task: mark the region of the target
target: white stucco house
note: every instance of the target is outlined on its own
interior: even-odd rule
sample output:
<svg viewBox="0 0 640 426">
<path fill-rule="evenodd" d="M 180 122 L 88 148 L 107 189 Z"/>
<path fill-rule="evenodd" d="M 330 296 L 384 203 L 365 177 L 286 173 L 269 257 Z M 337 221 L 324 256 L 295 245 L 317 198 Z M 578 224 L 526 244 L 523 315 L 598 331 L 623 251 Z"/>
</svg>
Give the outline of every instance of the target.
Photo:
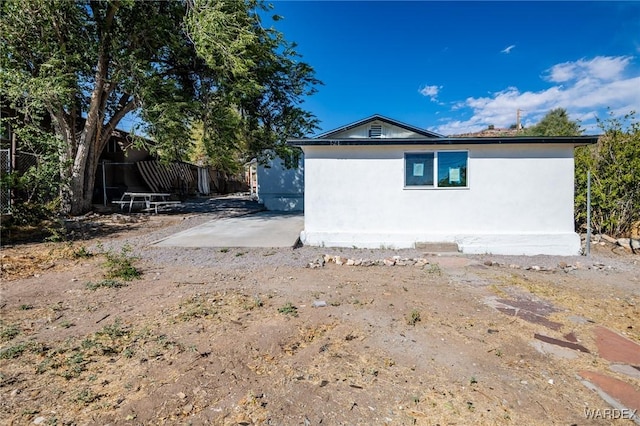
<svg viewBox="0 0 640 426">
<path fill-rule="evenodd" d="M 255 161 L 256 173 L 256 195 L 260 203 L 262 203 L 267 210 L 298 212 L 303 211 L 304 207 L 304 160 L 302 156 L 294 167 L 287 168 L 283 159 L 276 156 L 263 165 Z"/>
<path fill-rule="evenodd" d="M 597 142 L 596 136 L 566 137 L 496 137 L 464 138 L 446 137 L 378 115 L 370 117 L 313 138 L 293 139 L 287 142 L 304 150 L 304 227 L 300 240 L 307 245 L 333 247 L 386 248 L 410 248 L 431 243 L 456 243 L 460 251 L 467 253 L 577 255 L 581 248 L 580 237 L 574 231 L 574 147 Z"/>
</svg>

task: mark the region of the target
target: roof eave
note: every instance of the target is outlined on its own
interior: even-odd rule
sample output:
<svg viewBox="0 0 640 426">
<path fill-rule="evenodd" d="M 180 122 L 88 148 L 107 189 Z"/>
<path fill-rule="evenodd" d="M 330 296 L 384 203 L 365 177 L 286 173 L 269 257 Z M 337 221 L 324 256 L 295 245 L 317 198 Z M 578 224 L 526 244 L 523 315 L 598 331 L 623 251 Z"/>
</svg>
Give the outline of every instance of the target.
<svg viewBox="0 0 640 426">
<path fill-rule="evenodd" d="M 409 145 L 475 145 L 508 144 L 568 144 L 576 146 L 595 144 L 598 140 L 599 136 L 578 136 L 574 137 L 502 137 L 458 138 L 411 139 L 391 138 L 313 138 L 291 139 L 287 140 L 288 145 L 301 147 L 308 146 L 386 146 Z"/>
</svg>

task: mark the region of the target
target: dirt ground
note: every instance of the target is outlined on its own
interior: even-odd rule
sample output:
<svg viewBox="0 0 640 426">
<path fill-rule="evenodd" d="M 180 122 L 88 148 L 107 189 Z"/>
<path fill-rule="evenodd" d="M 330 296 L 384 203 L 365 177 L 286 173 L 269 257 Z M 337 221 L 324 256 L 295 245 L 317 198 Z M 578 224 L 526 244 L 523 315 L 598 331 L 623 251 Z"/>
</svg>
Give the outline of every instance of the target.
<svg viewBox="0 0 640 426">
<path fill-rule="evenodd" d="M 79 225 L 73 242 L 18 244 L 1 249 L 2 279 L 0 286 L 0 420 L 1 424 L 110 425 L 186 424 L 245 425 L 465 425 L 612 424 L 610 419 L 586 418 L 587 409 L 605 409 L 611 406 L 581 382 L 578 371 L 589 370 L 620 378 L 640 390 L 640 379 L 619 375 L 599 356 L 592 328 L 602 325 L 640 343 L 640 256 L 598 245 L 590 258 L 473 256 L 440 256 L 413 251 L 394 254 L 423 261 L 395 265 L 351 266 L 319 261 L 324 254 L 346 258 L 395 262 L 388 251 L 317 248 L 179 250 L 151 248 L 148 243 L 204 219 L 201 212 L 174 215 L 93 216 L 82 233 Z M 130 281 L 105 279 L 105 252 L 118 253 L 126 244 L 143 276 Z M 563 340 L 570 334 L 591 353 L 575 351 L 569 356 L 541 351 L 535 333 Z M 496 302 L 507 300 L 535 302 L 549 309 L 536 322 L 498 310 Z M 624 419 L 615 424 L 633 424 Z"/>
</svg>

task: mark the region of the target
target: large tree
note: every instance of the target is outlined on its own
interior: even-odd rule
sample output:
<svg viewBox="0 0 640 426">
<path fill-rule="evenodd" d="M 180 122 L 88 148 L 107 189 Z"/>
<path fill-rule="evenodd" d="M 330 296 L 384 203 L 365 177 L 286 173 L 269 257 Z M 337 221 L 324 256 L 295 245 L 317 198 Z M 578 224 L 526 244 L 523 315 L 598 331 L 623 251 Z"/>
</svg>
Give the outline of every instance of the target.
<svg viewBox="0 0 640 426">
<path fill-rule="evenodd" d="M 143 119 L 145 133 L 155 139 L 157 151 L 172 159 L 178 159 L 187 151 L 193 122 L 203 123 L 206 144 L 247 149 L 247 153 L 264 148 L 282 148 L 287 133 L 294 135 L 312 130 L 315 119 L 299 107 L 302 98 L 314 90 L 313 70 L 307 65 L 296 61 L 296 54 L 277 31 L 262 28 L 258 11 L 267 9 L 261 2 L 251 0 L 213 1 L 204 0 L 143 2 L 139 1 L 5 0 L 2 4 L 1 32 L 2 36 L 1 93 L 3 102 L 22 115 L 31 116 L 45 115 L 58 138 L 61 210 L 65 213 L 78 214 L 90 208 L 99 156 L 113 131 L 127 114 L 135 112 Z"/>
<path fill-rule="evenodd" d="M 579 122 L 570 119 L 566 109 L 562 108 L 557 108 L 552 110 L 551 110 L 536 124 L 524 130 L 523 135 L 539 136 L 574 136 L 582 134 Z"/>
</svg>

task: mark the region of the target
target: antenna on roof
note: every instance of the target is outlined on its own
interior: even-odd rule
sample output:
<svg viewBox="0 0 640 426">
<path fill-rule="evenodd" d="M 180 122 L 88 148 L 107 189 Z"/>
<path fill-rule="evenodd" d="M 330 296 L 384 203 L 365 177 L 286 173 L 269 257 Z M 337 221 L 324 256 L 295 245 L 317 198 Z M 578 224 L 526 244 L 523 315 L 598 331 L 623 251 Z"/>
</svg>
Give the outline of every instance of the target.
<svg viewBox="0 0 640 426">
<path fill-rule="evenodd" d="M 522 129 L 521 120 L 521 112 L 524 111 L 518 108 L 517 110 L 516 119 L 516 130 L 520 130 Z"/>
</svg>

